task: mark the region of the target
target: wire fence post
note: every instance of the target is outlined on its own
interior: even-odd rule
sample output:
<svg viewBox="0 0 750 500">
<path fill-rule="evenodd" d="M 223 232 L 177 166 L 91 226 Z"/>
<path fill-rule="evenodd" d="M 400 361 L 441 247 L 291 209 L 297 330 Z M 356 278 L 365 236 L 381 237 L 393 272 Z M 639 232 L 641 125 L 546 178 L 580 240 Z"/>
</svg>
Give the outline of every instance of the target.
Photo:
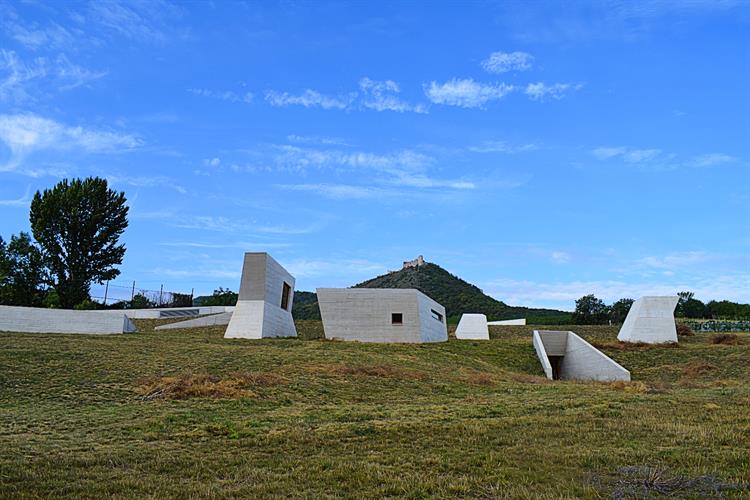
<svg viewBox="0 0 750 500">
<path fill-rule="evenodd" d="M 190 300 L 190 304 L 191 308 L 193 306 L 194 292 L 194 288 L 191 288 Z"/>
<path fill-rule="evenodd" d="M 106 307 L 107 302 L 108 290 L 109 284 L 109 280 L 107 280 L 105 287 L 104 299 L 103 303 Z"/>
<path fill-rule="evenodd" d="M 135 285 L 136 283 L 134 279 L 132 286 L 131 297 L 131 303 L 134 299 L 135 291 Z"/>
<path fill-rule="evenodd" d="M 162 306 L 163 288 L 163 284 L 161 284 L 160 287 L 159 304 L 160 308 Z"/>
</svg>

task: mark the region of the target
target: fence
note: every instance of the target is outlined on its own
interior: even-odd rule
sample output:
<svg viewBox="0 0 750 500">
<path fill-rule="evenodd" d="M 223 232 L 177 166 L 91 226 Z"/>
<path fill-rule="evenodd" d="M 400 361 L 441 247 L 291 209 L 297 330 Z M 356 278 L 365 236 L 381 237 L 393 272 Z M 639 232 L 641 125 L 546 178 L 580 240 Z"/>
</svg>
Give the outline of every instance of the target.
<svg viewBox="0 0 750 500">
<path fill-rule="evenodd" d="M 92 299 L 105 305 L 113 305 L 119 303 L 127 304 L 126 308 L 132 305 L 139 308 L 160 307 L 192 307 L 194 289 L 189 293 L 184 293 L 164 290 L 164 284 L 160 285 L 159 290 L 149 289 L 138 287 L 136 282 L 128 283 L 120 281 L 118 282 L 106 282 L 102 284 L 93 284 L 91 288 L 90 293 Z"/>
<path fill-rule="evenodd" d="M 699 332 L 745 332 L 750 331 L 750 321 L 726 321 L 709 320 L 705 321 L 682 321 L 694 331 Z"/>
</svg>

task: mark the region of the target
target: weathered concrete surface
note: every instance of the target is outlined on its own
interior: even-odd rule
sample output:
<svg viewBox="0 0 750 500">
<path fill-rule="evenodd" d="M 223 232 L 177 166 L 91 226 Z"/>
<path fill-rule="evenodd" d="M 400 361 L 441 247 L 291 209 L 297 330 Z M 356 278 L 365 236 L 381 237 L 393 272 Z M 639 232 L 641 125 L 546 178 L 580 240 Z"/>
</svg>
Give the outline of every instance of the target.
<svg viewBox="0 0 750 500">
<path fill-rule="evenodd" d="M 547 378 L 553 379 L 555 375 L 553 365 L 558 367 L 557 379 L 565 380 L 630 381 L 630 372 L 573 332 L 569 331 L 542 331 L 533 331 L 532 341 Z M 556 357 L 557 361 L 553 361 Z"/>
<path fill-rule="evenodd" d="M 488 325 L 485 314 L 477 314 L 467 313 L 462 315 L 455 332 L 456 339 L 483 340 L 489 340 L 489 334 Z"/>
<path fill-rule="evenodd" d="M 45 333 L 86 334 L 118 334 L 136 332 L 136 327 L 128 317 L 121 311 L 117 315 L 107 311 L 84 311 L 13 306 L 0 306 L 0 331 L 15 332 Z"/>
<path fill-rule="evenodd" d="M 234 310 L 234 306 L 198 306 L 194 307 L 172 308 L 123 309 L 121 310 L 106 310 L 101 312 L 115 315 L 124 314 L 132 319 L 160 319 L 174 317 L 192 317 L 202 315 L 223 313 Z"/>
<path fill-rule="evenodd" d="M 526 325 L 526 318 L 522 318 L 518 319 L 503 320 L 495 321 L 491 321 L 486 324 L 493 326 L 521 326 Z"/>
<path fill-rule="evenodd" d="M 238 338 L 257 339 L 273 337 L 296 337 L 297 333 L 291 313 L 293 302 L 295 279 L 277 262 L 265 252 L 245 254 L 238 303 L 230 319 L 224 338 Z M 289 291 L 284 309 L 282 308 L 285 287 Z"/>
<path fill-rule="evenodd" d="M 165 330 L 176 329 L 195 328 L 228 325 L 234 312 L 225 312 L 223 313 L 206 315 L 200 317 L 159 326 L 154 329 L 156 330 Z"/>
<path fill-rule="evenodd" d="M 448 341 L 444 307 L 416 289 L 388 289 L 354 288 L 346 289 L 318 288 L 317 295 L 326 338 L 332 339 L 367 342 L 415 343 Z M 400 315 L 401 323 L 394 322 L 394 315 Z"/>
<path fill-rule="evenodd" d="M 674 311 L 679 299 L 677 296 L 645 296 L 636 300 L 632 305 L 618 335 L 618 340 L 625 342 L 663 343 L 672 342 L 678 342 L 674 317 Z"/>
</svg>

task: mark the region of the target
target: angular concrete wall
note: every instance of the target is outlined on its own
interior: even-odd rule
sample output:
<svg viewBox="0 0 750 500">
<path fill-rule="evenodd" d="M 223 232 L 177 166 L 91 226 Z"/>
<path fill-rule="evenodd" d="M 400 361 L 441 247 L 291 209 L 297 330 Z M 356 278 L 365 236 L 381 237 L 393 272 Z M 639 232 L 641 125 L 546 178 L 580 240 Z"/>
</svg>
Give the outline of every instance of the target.
<svg viewBox="0 0 750 500">
<path fill-rule="evenodd" d="M 107 310 L 99 312 L 117 315 L 124 314 L 131 319 L 160 319 L 174 317 L 187 317 L 228 312 L 234 310 L 234 306 L 198 306 L 196 307 L 170 308 L 125 309 L 119 310 Z"/>
<path fill-rule="evenodd" d="M 467 313 L 462 315 L 455 332 L 456 339 L 485 340 L 489 340 L 489 333 L 487 320 L 485 314 L 471 314 Z"/>
<path fill-rule="evenodd" d="M 557 366 L 557 378 L 564 380 L 630 381 L 630 372 L 580 337 L 571 331 L 534 331 L 532 341 L 546 376 L 550 379 L 554 379 L 554 366 Z"/>
<path fill-rule="evenodd" d="M 266 253 L 245 253 L 238 303 L 230 319 L 224 338 L 239 338 L 256 339 L 274 337 L 296 337 L 297 335 L 291 312 L 293 303 L 295 280 L 282 266 Z M 281 307 L 286 284 L 288 288 L 288 298 L 285 309 Z"/>
<path fill-rule="evenodd" d="M 83 311 L 12 306 L 0 306 L 0 331 L 15 332 L 45 333 L 84 334 L 116 334 L 129 333 L 137 331 L 132 321 L 125 316 L 121 310 L 117 315 L 107 311 Z"/>
<path fill-rule="evenodd" d="M 369 342 L 414 343 L 447 341 L 447 331 L 444 307 L 415 289 L 375 289 L 367 288 L 345 289 L 319 288 L 317 294 L 326 338 L 332 339 Z M 393 314 L 401 314 L 401 323 L 393 324 Z"/>
<path fill-rule="evenodd" d="M 504 320 L 494 321 L 488 322 L 488 325 L 493 326 L 521 326 L 526 325 L 526 318 L 521 318 L 519 319 Z"/>
<path fill-rule="evenodd" d="M 679 299 L 677 296 L 645 296 L 636 300 L 632 305 L 618 335 L 618 340 L 625 342 L 663 343 L 670 342 L 678 342 L 674 316 L 674 311 Z"/>
<path fill-rule="evenodd" d="M 192 319 L 159 326 L 154 329 L 157 330 L 164 330 L 177 329 L 194 328 L 218 326 L 228 325 L 234 312 L 225 312 L 223 313 L 207 315 Z"/>
</svg>

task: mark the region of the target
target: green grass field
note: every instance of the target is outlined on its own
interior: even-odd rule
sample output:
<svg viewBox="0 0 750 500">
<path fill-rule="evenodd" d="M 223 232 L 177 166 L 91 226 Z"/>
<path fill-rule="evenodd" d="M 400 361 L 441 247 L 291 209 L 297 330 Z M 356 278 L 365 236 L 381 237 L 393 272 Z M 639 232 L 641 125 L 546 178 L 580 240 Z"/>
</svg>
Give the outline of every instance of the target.
<svg viewBox="0 0 750 500">
<path fill-rule="evenodd" d="M 0 333 L 0 497 L 181 497 L 196 496 L 269 497 L 470 497 L 493 498 L 624 497 L 666 494 L 675 496 L 748 498 L 750 477 L 750 334 L 738 334 L 738 345 L 711 344 L 707 333 L 681 339 L 678 347 L 623 348 L 615 343 L 616 327 L 570 327 L 631 371 L 633 383 L 550 382 L 544 379 L 529 338 L 532 327 L 492 327 L 492 341 L 457 341 L 428 345 L 378 345 L 324 341 L 320 321 L 297 322 L 301 338 L 257 341 L 223 340 L 223 328 L 153 332 L 155 321 L 139 321 L 139 334 L 106 337 Z"/>
</svg>

